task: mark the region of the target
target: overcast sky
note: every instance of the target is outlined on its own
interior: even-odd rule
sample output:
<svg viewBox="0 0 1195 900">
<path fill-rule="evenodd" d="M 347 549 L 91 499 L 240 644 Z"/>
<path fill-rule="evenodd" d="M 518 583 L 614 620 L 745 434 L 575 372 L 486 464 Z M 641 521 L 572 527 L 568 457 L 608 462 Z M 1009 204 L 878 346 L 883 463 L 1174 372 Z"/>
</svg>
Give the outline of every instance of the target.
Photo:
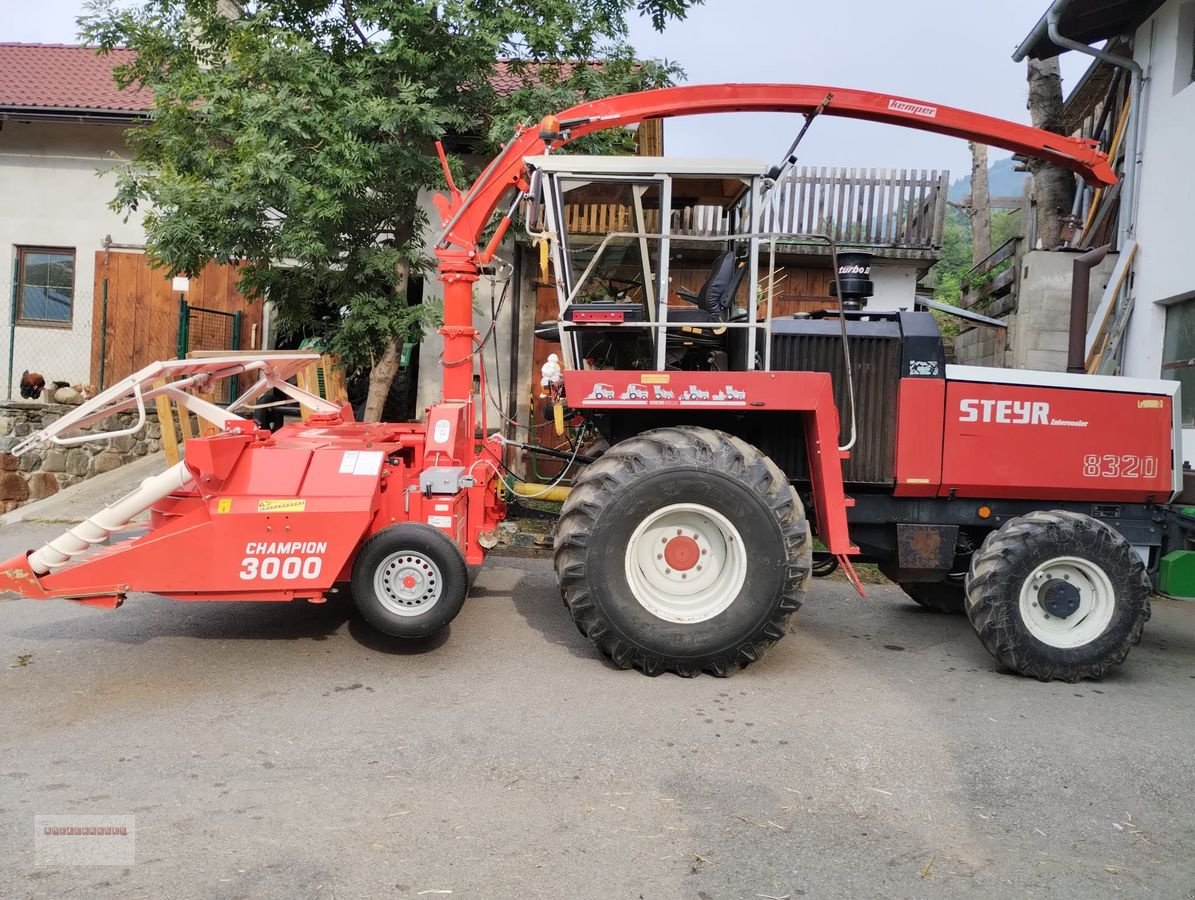
<svg viewBox="0 0 1195 900">
<path fill-rule="evenodd" d="M 642 56 L 673 59 L 685 67 L 689 83 L 741 81 L 814 83 L 895 93 L 1027 123 L 1024 65 L 1011 62 L 1011 53 L 1048 6 L 1048 0 L 834 0 L 709 0 L 682 22 L 657 35 L 645 20 L 632 23 L 633 42 Z M 814 124 L 801 149 L 801 161 L 811 165 L 949 169 L 956 177 L 970 170 L 965 142 L 895 127 L 828 118 Z M 668 154 L 749 157 L 772 163 L 786 149 L 802 120 L 794 116 L 737 114 L 672 120 L 666 124 L 665 144 Z M 0 41 L 73 42 L 82 0 L 0 0 Z M 1084 72 L 1086 59 L 1070 52 L 1063 57 L 1064 84 L 1070 85 Z"/>
</svg>

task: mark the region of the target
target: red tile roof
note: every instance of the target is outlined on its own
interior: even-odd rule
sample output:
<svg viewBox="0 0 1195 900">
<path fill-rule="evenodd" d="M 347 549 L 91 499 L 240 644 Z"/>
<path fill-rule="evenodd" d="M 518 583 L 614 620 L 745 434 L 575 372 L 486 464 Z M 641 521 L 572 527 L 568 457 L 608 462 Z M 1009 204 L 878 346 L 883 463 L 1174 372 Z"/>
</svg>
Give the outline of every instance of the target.
<svg viewBox="0 0 1195 900">
<path fill-rule="evenodd" d="M 144 114 L 152 108 L 152 98 L 149 92 L 141 90 L 120 91 L 112 79 L 113 67 L 132 59 L 134 51 L 118 49 L 104 56 L 98 56 L 94 48 L 76 45 L 0 43 L 0 109 L 26 109 L 40 111 L 79 110 Z"/>
<path fill-rule="evenodd" d="M 521 74 L 513 72 L 510 59 L 499 59 L 495 64 L 494 72 L 490 79 L 490 84 L 499 94 L 508 95 L 522 87 L 527 83 L 533 84 L 538 82 L 537 74 L 538 64 L 531 62 L 525 63 L 525 71 Z M 564 63 L 559 65 L 559 78 L 568 78 L 582 64 L 574 63 Z M 597 61 L 584 64 L 599 69 L 603 64 Z"/>
<path fill-rule="evenodd" d="M 143 114 L 152 109 L 152 95 L 146 90 L 119 90 L 111 77 L 113 68 L 132 59 L 136 51 L 119 48 L 102 57 L 91 47 L 77 45 L 0 43 L 0 110 L 25 109 L 43 112 L 73 110 Z M 509 94 L 521 87 L 525 80 L 535 81 L 535 63 L 527 63 L 527 74 L 517 74 L 511 70 L 508 60 L 498 60 L 490 83 L 500 94 Z M 564 78 L 570 74 L 576 64 L 563 64 L 560 73 Z"/>
</svg>

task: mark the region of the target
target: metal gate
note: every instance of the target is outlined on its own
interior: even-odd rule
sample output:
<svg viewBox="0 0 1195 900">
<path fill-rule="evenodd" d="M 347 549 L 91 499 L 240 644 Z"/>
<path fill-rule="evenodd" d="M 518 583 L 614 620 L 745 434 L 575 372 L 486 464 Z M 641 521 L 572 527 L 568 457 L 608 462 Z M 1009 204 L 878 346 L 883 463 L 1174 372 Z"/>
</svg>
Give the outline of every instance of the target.
<svg viewBox="0 0 1195 900">
<path fill-rule="evenodd" d="M 239 350 L 241 342 L 242 311 L 226 312 L 189 305 L 185 299 L 179 300 L 178 358 L 185 358 L 190 352 L 201 351 Z M 214 389 L 213 401 L 220 404 L 230 403 L 237 395 L 238 379 L 232 376 Z"/>
</svg>

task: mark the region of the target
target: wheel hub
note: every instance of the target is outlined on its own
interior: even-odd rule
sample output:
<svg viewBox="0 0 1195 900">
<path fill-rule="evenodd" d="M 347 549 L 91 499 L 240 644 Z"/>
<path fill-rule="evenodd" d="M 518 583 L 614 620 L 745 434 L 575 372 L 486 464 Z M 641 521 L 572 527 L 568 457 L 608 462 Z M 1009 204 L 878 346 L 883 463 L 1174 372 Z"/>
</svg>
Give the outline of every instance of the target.
<svg viewBox="0 0 1195 900">
<path fill-rule="evenodd" d="M 1020 590 L 1019 611 L 1022 623 L 1033 637 L 1049 646 L 1062 649 L 1084 646 L 1099 637 L 1111 622 L 1117 606 L 1116 592 L 1106 572 L 1095 561 L 1077 556 L 1059 556 L 1040 563 L 1025 579 Z"/>
<path fill-rule="evenodd" d="M 675 570 L 685 572 L 692 569 L 700 559 L 701 549 L 697 540 L 693 537 L 681 533 L 667 541 L 664 551 L 664 559 L 668 566 Z"/>
<path fill-rule="evenodd" d="M 645 516 L 629 539 L 626 552 L 626 571 L 628 583 L 635 598 L 645 609 L 660 619 L 679 624 L 691 624 L 708 620 L 722 613 L 737 597 L 745 579 L 747 566 L 746 549 L 737 528 L 722 513 L 700 504 L 680 503 L 663 507 Z"/>
<path fill-rule="evenodd" d="M 1050 615 L 1065 619 L 1073 614 L 1081 607 L 1081 593 L 1076 586 L 1066 581 L 1051 581 L 1040 592 L 1042 606 Z"/>
<path fill-rule="evenodd" d="M 439 569 L 433 560 L 421 553 L 409 551 L 395 553 L 384 560 L 375 571 L 374 582 L 375 591 L 383 606 L 395 614 L 409 616 L 422 614 L 440 599 L 443 587 Z"/>
</svg>

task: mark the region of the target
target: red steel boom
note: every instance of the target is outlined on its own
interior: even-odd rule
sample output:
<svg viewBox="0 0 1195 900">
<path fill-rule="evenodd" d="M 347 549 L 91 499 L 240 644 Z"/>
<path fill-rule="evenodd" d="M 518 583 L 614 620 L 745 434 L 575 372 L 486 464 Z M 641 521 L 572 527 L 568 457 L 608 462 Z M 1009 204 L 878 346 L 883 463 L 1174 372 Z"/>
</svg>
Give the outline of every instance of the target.
<svg viewBox="0 0 1195 900">
<path fill-rule="evenodd" d="M 805 114 L 820 110 L 820 114 L 884 123 L 975 141 L 1048 161 L 1073 171 L 1094 185 L 1112 185 L 1118 180 L 1097 142 L 1065 136 L 970 111 L 889 94 L 816 85 L 730 84 L 681 86 L 615 96 L 577 105 L 557 115 L 563 134 L 551 143 L 552 149 L 599 130 L 629 125 L 646 119 L 733 112 L 787 112 Z M 436 252 L 444 286 L 444 359 L 471 359 L 475 334 L 472 321 L 472 287 L 485 254 L 479 245 L 490 218 L 506 194 L 523 183 L 524 157 L 541 153 L 545 146 L 538 127 L 523 127 L 464 195 L 450 186 L 450 196 L 436 197 L 445 230 Z M 473 390 L 472 366 L 447 366 L 444 375 L 444 399 L 467 402 Z"/>
</svg>

